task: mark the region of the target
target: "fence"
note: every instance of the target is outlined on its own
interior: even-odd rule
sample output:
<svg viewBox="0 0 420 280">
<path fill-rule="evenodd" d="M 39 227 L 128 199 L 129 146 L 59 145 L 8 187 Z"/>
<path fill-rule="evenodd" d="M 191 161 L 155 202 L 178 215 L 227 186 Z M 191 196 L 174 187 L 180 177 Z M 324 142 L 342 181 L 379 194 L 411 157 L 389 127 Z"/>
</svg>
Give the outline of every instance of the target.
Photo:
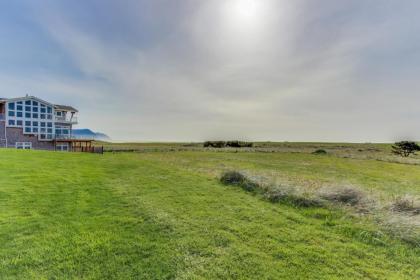
<svg viewBox="0 0 420 280">
<path fill-rule="evenodd" d="M 73 148 L 72 146 L 72 151 L 75 152 L 81 152 L 94 153 L 98 153 L 103 154 L 104 152 L 104 148 L 103 146 L 99 147 L 86 147 L 74 146 Z"/>
</svg>

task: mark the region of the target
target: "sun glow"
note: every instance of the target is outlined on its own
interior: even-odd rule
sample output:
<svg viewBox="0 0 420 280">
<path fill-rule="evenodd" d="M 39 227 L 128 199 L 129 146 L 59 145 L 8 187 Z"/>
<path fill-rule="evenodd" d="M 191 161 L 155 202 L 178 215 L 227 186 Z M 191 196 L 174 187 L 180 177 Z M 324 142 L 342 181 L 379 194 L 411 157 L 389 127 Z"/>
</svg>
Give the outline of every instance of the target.
<svg viewBox="0 0 420 280">
<path fill-rule="evenodd" d="M 231 0 L 226 2 L 226 9 L 225 7 L 227 22 L 234 28 L 246 30 L 250 28 L 256 28 L 260 26 L 264 23 L 264 18 L 267 12 L 267 1 L 261 0 Z"/>
<path fill-rule="evenodd" d="M 226 59 L 237 59 L 243 61 L 247 57 L 254 57 L 259 53 L 269 51 L 276 37 L 276 31 L 285 26 L 280 24 L 280 19 L 284 19 L 287 6 L 286 0 L 216 0 L 206 2 L 202 7 L 197 14 L 194 26 L 194 34 L 198 45 L 212 53 L 223 54 Z"/>
</svg>

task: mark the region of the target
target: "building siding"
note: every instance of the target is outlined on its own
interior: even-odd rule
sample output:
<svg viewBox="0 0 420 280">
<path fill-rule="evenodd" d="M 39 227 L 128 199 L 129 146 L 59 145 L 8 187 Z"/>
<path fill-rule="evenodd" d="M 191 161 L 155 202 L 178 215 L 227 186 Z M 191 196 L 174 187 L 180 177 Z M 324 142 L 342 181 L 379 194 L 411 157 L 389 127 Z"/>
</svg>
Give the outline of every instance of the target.
<svg viewBox="0 0 420 280">
<path fill-rule="evenodd" d="M 5 134 L 5 129 L 6 129 L 5 125 L 5 121 L 0 121 L 0 147 L 5 147 L 6 143 Z"/>
<path fill-rule="evenodd" d="M 13 148 L 15 147 L 17 141 L 18 142 L 31 142 L 32 144 L 32 148 L 34 149 L 53 150 L 55 149 L 53 141 L 39 141 L 37 136 L 33 135 L 27 135 L 23 134 L 23 129 L 21 128 L 16 128 L 8 127 L 6 128 L 7 132 L 8 147 Z"/>
</svg>

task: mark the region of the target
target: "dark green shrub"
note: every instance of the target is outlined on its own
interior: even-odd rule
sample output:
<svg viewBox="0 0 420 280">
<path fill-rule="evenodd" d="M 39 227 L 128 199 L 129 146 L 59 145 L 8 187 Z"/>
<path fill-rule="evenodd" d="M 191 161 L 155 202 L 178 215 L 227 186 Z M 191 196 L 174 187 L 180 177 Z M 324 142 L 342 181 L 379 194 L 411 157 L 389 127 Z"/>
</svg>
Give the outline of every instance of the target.
<svg viewBox="0 0 420 280">
<path fill-rule="evenodd" d="M 236 148 L 253 147 L 253 143 L 251 142 L 246 142 L 240 141 L 234 140 L 236 141 L 226 141 L 228 142 L 222 141 L 208 141 L 204 142 L 203 146 L 206 147 L 218 148 L 222 148 L 227 147 Z"/>
<path fill-rule="evenodd" d="M 239 185 L 243 183 L 246 179 L 246 177 L 241 173 L 237 171 L 228 171 L 223 173 L 220 179 L 221 182 L 226 185 Z"/>
<path fill-rule="evenodd" d="M 312 154 L 319 155 L 323 155 L 328 154 L 326 153 L 328 152 L 323 149 L 317 149 L 317 150 L 312 153 Z"/>
<path fill-rule="evenodd" d="M 220 179 L 221 182 L 226 185 L 234 185 L 239 186 L 243 189 L 251 192 L 256 190 L 259 186 L 259 184 L 250 180 L 244 175 L 241 173 L 237 171 L 228 171 L 223 173 Z"/>
<path fill-rule="evenodd" d="M 400 142 L 396 142 L 392 147 L 392 153 L 400 156 L 407 157 L 412 154 L 415 154 L 416 151 L 420 151 L 420 147 L 417 143 L 410 141 L 402 141 Z"/>
<path fill-rule="evenodd" d="M 206 147 L 221 148 L 226 147 L 226 142 L 224 141 L 208 141 L 204 142 L 203 146 Z"/>
<path fill-rule="evenodd" d="M 239 141 L 228 141 L 226 144 L 227 147 L 240 148 L 241 146 Z"/>
<path fill-rule="evenodd" d="M 249 180 L 245 180 L 241 185 L 242 189 L 243 189 L 250 192 L 256 191 L 259 187 L 260 186 L 256 183 Z"/>
<path fill-rule="evenodd" d="M 253 143 L 252 142 L 248 142 L 240 141 L 234 140 L 236 141 L 230 141 L 226 142 L 226 145 L 227 147 L 238 148 L 253 147 Z"/>
</svg>

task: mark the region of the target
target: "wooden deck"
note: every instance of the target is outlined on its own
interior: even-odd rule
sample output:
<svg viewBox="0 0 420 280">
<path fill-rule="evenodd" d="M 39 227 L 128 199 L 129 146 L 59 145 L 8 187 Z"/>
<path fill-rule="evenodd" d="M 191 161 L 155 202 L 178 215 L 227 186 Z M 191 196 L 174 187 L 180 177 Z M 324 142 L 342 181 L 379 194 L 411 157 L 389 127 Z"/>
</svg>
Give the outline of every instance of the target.
<svg viewBox="0 0 420 280">
<path fill-rule="evenodd" d="M 103 146 L 98 147 L 91 145 L 94 140 L 90 139 L 55 139 L 54 141 L 54 145 L 56 148 L 57 143 L 68 143 L 69 145 L 69 151 L 74 152 L 82 152 L 95 153 L 99 153 L 103 154 L 104 150 Z"/>
</svg>

